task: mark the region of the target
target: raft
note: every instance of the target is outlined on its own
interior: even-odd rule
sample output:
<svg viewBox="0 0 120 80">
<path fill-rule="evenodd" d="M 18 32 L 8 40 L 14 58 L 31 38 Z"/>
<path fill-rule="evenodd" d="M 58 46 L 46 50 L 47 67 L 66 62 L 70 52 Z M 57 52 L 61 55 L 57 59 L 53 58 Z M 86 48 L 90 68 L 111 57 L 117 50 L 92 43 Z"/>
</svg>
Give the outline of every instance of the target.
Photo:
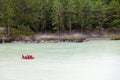
<svg viewBox="0 0 120 80">
<path fill-rule="evenodd" d="M 28 60 L 32 60 L 36 58 L 35 57 L 31 55 L 25 55 L 27 56 L 22 55 L 22 59 Z"/>
</svg>

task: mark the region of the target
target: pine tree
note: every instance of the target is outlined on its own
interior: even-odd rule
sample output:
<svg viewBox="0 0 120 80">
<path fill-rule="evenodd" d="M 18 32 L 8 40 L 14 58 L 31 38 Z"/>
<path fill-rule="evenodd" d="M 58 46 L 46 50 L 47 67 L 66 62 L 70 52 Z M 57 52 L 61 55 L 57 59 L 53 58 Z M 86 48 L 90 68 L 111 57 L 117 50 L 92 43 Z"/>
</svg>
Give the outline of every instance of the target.
<svg viewBox="0 0 120 80">
<path fill-rule="evenodd" d="M 106 13 L 107 21 L 109 28 L 109 29 L 117 31 L 120 31 L 120 3 L 118 1 L 114 0 L 112 0 L 110 4 L 108 6 L 107 12 Z"/>
<path fill-rule="evenodd" d="M 1 19 L 4 26 L 6 26 L 7 30 L 6 28 L 7 32 L 6 30 L 7 33 L 7 36 L 11 35 L 10 34 L 10 26 L 11 28 L 14 23 L 14 19 L 13 21 L 14 15 L 13 4 L 13 0 L 2 0 L 2 6 L 3 4 L 1 12 L 2 14 L 1 13 L 2 18 L 3 19 Z"/>
<path fill-rule="evenodd" d="M 72 24 L 74 20 L 74 18 L 76 14 L 76 7 L 75 0 L 69 0 L 67 6 L 67 17 L 68 15 L 67 20 L 68 21 L 67 25 L 69 29 L 69 33 L 71 33 L 72 29 Z"/>
<path fill-rule="evenodd" d="M 100 35 L 101 33 L 102 28 L 103 30 L 103 25 L 105 13 L 105 7 L 104 3 L 100 0 L 99 0 L 97 1 L 96 1 L 94 6 L 93 13 L 94 14 L 92 18 L 94 23 L 93 23 L 95 27 L 94 28 L 98 29 Z"/>
<path fill-rule="evenodd" d="M 59 0 L 54 0 L 52 8 L 52 15 L 51 13 L 52 19 L 52 25 L 54 26 L 53 29 L 58 31 L 59 36 L 60 35 L 60 31 L 63 26 L 63 15 L 62 17 L 63 13 L 63 7 Z"/>
</svg>

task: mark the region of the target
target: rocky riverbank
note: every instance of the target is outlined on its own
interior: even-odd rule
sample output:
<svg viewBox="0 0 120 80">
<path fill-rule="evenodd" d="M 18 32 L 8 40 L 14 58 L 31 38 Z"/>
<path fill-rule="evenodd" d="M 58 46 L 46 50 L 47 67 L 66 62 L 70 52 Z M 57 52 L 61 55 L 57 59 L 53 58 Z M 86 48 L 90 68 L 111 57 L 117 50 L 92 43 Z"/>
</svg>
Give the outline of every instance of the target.
<svg viewBox="0 0 120 80">
<path fill-rule="evenodd" d="M 30 37 L 26 36 L 14 38 L 12 37 L 0 37 L 0 43 L 7 43 L 18 42 L 33 43 L 42 43 L 49 42 L 53 43 L 64 42 L 81 42 L 93 40 L 120 40 L 120 35 L 105 36 L 101 36 L 96 34 L 92 35 L 77 34 L 67 35 L 69 34 L 59 35 L 60 36 L 53 34 L 47 34 L 45 35 L 41 34 L 37 34 L 33 36 L 28 36 Z"/>
<path fill-rule="evenodd" d="M 19 42 L 33 43 L 39 43 L 50 42 L 54 43 L 63 42 L 82 42 L 87 38 L 83 37 L 77 37 L 73 36 L 59 37 L 55 36 L 57 37 L 50 36 L 52 37 L 48 36 L 46 37 L 41 37 L 37 38 L 35 37 L 31 37 L 17 38 L 6 37 L 2 38 L 4 37 L 0 38 L 0 43 L 6 43 Z"/>
</svg>

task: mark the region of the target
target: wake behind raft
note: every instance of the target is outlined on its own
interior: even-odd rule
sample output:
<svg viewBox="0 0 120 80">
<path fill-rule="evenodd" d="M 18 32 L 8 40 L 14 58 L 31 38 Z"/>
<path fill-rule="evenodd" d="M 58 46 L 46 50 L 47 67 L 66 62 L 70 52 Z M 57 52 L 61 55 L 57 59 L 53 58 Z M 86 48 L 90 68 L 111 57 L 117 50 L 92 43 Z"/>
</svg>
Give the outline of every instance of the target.
<svg viewBox="0 0 120 80">
<path fill-rule="evenodd" d="M 24 55 L 26 56 L 22 55 L 22 59 L 27 60 L 31 60 L 35 59 L 35 57 L 31 55 Z"/>
</svg>

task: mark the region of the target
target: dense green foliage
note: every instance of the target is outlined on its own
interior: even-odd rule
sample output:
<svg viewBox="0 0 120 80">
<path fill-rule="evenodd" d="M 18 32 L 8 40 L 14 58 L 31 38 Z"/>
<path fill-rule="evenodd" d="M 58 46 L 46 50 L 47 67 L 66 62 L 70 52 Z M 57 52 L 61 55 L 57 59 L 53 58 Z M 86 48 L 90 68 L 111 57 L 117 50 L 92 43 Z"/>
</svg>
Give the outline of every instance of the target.
<svg viewBox="0 0 120 80">
<path fill-rule="evenodd" d="M 11 28 L 13 28 L 28 35 L 29 34 L 25 32 L 44 32 L 42 33 L 51 32 L 56 32 L 60 33 L 60 31 L 67 31 L 71 32 L 74 30 L 76 30 L 82 33 L 85 32 L 90 32 L 94 30 L 98 31 L 100 34 L 102 30 L 113 31 L 120 31 L 120 1 L 118 0 L 0 0 L 0 26 L 5 26 L 7 29 L 7 35 L 9 36 L 12 32 L 14 33 Z"/>
</svg>

